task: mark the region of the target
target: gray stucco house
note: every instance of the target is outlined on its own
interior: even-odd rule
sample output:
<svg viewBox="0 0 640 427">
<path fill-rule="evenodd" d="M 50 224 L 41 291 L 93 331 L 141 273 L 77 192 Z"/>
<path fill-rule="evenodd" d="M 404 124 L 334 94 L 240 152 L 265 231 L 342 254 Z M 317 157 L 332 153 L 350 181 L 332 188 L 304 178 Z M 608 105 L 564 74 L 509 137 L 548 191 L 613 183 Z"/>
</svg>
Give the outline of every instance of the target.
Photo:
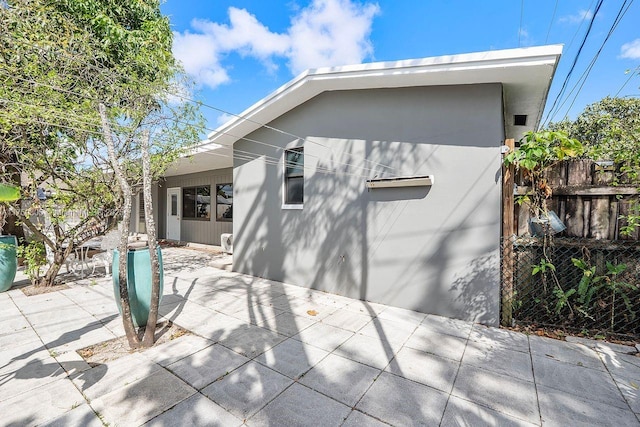
<svg viewBox="0 0 640 427">
<path fill-rule="evenodd" d="M 501 151 L 505 138 L 518 138 L 538 125 L 562 47 L 557 45 L 318 69 L 305 72 L 210 134 L 188 159 L 182 159 L 170 171 L 158 191 L 159 207 L 168 214 L 159 216 L 160 236 L 219 245 L 221 233 L 234 233 L 234 271 L 375 302 L 494 325 L 498 323 L 500 290 Z"/>
</svg>

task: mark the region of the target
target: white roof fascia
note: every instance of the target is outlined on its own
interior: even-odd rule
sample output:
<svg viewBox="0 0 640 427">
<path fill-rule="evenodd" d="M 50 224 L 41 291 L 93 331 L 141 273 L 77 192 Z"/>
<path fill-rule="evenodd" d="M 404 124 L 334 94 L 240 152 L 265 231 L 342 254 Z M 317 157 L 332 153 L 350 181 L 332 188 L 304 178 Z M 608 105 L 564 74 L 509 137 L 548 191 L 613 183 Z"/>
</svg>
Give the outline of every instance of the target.
<svg viewBox="0 0 640 427">
<path fill-rule="evenodd" d="M 388 62 L 369 63 L 336 67 L 327 67 L 309 70 L 303 73 L 253 105 L 243 112 L 208 135 L 207 139 L 199 146 L 199 150 L 207 151 L 219 145 L 228 146 L 303 103 L 325 91 L 406 87 L 498 83 L 510 88 L 505 97 L 505 114 L 507 121 L 511 114 L 526 114 L 534 116 L 525 130 L 531 130 L 539 124 L 551 81 L 562 51 L 562 45 L 543 46 L 493 51 Z M 515 130 L 506 123 L 508 137 L 514 137 L 513 133 L 523 131 L 520 127 Z M 529 99 L 533 93 L 536 99 Z M 512 106 L 516 107 L 514 111 L 510 111 Z"/>
</svg>

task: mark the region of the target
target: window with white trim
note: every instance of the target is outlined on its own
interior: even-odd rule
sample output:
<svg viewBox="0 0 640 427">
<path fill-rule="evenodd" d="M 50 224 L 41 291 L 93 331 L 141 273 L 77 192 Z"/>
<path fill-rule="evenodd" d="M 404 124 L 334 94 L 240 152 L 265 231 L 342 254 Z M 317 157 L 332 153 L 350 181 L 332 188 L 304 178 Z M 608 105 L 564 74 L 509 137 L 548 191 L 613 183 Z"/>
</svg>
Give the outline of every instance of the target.
<svg viewBox="0 0 640 427">
<path fill-rule="evenodd" d="M 285 150 L 284 155 L 284 204 L 301 206 L 303 204 L 304 188 L 304 158 L 303 147 Z"/>
</svg>

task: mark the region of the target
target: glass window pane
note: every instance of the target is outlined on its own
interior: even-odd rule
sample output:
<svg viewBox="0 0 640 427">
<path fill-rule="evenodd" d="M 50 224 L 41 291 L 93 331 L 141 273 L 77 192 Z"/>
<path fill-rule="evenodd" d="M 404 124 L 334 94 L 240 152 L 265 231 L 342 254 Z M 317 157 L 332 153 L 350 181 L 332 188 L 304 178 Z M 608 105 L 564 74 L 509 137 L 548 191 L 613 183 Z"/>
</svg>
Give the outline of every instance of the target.
<svg viewBox="0 0 640 427">
<path fill-rule="evenodd" d="M 177 204 L 178 204 L 177 200 L 177 196 L 176 194 L 172 194 L 171 197 L 171 216 L 177 216 Z"/>
<path fill-rule="evenodd" d="M 182 214 L 183 218 L 196 218 L 196 188 L 184 188 L 183 192 Z"/>
<path fill-rule="evenodd" d="M 295 150 L 289 150 L 285 152 L 285 159 L 286 165 L 285 176 L 302 176 L 304 169 L 304 160 L 303 151 L 299 149 Z"/>
<path fill-rule="evenodd" d="M 197 193 L 196 202 L 197 217 L 209 219 L 210 217 L 210 207 L 211 203 L 210 190 L 210 186 L 204 187 L 197 187 L 196 190 Z"/>
<path fill-rule="evenodd" d="M 232 184 L 218 184 L 216 187 L 216 220 L 221 221 L 228 221 L 232 220 L 233 196 Z"/>
<path fill-rule="evenodd" d="M 138 227 L 136 231 L 139 233 L 146 233 L 145 211 L 144 210 L 144 196 L 141 192 L 138 197 L 139 198 L 138 215 Z"/>
<path fill-rule="evenodd" d="M 145 216 L 144 207 L 144 198 L 143 194 L 139 194 L 139 203 L 138 216 L 141 221 L 144 221 Z"/>
<path fill-rule="evenodd" d="M 286 182 L 286 204 L 303 204 L 304 177 L 289 177 Z"/>
</svg>

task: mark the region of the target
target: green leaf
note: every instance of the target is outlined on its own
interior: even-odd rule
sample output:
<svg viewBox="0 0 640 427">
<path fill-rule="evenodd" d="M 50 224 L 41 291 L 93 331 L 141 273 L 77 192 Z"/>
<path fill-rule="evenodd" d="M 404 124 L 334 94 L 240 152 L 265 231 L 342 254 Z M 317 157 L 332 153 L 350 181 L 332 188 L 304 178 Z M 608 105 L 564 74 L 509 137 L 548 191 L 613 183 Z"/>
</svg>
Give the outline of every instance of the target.
<svg viewBox="0 0 640 427">
<path fill-rule="evenodd" d="M 606 264 L 608 274 L 614 275 L 614 276 L 619 274 L 625 271 L 627 267 L 626 268 L 626 264 L 622 263 L 617 265 L 607 261 Z"/>
<path fill-rule="evenodd" d="M 20 199 L 20 189 L 17 187 L 4 184 L 0 184 L 0 202 L 10 202 L 15 201 Z"/>
<path fill-rule="evenodd" d="M 591 270 L 588 265 L 587 262 L 582 259 L 572 258 L 572 262 L 574 266 L 583 271 L 583 274 L 587 276 L 591 276 L 595 271 L 595 269 Z"/>
</svg>

